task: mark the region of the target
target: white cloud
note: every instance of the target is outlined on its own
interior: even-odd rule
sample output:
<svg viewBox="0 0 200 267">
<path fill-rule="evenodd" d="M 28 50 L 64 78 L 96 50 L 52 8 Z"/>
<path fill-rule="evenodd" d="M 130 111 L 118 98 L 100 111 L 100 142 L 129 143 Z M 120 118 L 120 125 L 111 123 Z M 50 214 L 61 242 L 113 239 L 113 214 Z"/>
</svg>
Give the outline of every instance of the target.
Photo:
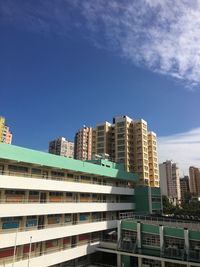
<svg viewBox="0 0 200 267">
<path fill-rule="evenodd" d="M 74 30 L 81 29 L 83 36 L 93 41 L 96 46 L 101 47 L 115 51 L 121 56 L 129 60 L 134 64 L 148 68 L 153 71 L 167 75 L 186 82 L 186 86 L 198 86 L 200 83 L 200 0 L 183 0 L 179 1 L 167 0 L 142 0 L 136 1 L 128 0 L 124 1 L 114 0 L 72 0 L 39 0 L 36 5 L 31 4 L 32 1 L 20 1 L 17 5 L 15 0 L 0 1 L 0 16 L 3 22 L 21 21 L 24 27 L 35 30 L 48 31 L 60 34 L 68 34 L 70 30 Z"/>
<path fill-rule="evenodd" d="M 190 131 L 164 137 L 159 137 L 158 140 L 158 144 L 159 162 L 161 163 L 167 160 L 173 160 L 173 161 L 178 163 L 181 171 L 181 174 L 188 174 L 188 172 L 189 166 L 193 166 L 200 167 L 200 128 L 197 128 Z"/>
</svg>

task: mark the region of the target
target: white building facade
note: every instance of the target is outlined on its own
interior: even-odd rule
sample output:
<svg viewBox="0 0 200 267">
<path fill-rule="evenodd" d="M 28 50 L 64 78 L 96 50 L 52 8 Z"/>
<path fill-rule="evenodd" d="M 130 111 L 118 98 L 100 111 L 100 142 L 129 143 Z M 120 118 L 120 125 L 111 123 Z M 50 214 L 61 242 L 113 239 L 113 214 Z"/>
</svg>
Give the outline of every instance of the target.
<svg viewBox="0 0 200 267">
<path fill-rule="evenodd" d="M 104 160 L 99 165 L 63 157 L 10 145 L 0 144 L 0 266 L 13 267 L 34 266 L 56 266 L 62 263 L 75 260 L 94 253 L 101 240 L 107 236 L 109 232 L 115 232 L 120 212 L 131 212 L 136 208 L 133 202 L 134 186 L 138 178 L 135 174 L 125 172 L 120 165 Z"/>
<path fill-rule="evenodd" d="M 170 160 L 167 161 L 160 164 L 159 163 L 160 181 L 161 194 L 166 196 L 175 204 L 181 203 L 180 202 L 181 198 L 180 183 L 179 169 L 176 163 L 174 163 Z"/>
</svg>

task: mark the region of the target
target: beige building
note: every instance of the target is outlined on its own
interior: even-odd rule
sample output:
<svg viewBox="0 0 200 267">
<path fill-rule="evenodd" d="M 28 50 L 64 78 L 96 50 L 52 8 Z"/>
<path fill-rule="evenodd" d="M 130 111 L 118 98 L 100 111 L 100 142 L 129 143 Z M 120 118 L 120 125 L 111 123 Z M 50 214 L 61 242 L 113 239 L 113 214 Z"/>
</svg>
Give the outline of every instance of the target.
<svg viewBox="0 0 200 267">
<path fill-rule="evenodd" d="M 92 158 L 92 128 L 90 127 L 86 127 L 84 126 L 83 128 L 79 129 L 75 136 L 74 149 L 74 157 L 75 159 L 84 160 L 91 160 Z"/>
<path fill-rule="evenodd" d="M 175 204 L 179 204 L 181 200 L 180 181 L 179 173 L 179 169 L 176 163 L 174 163 L 170 160 L 166 160 L 168 161 L 161 163 L 163 164 L 159 164 L 160 182 L 161 194 L 167 196 L 171 201 L 171 202 Z"/>
<path fill-rule="evenodd" d="M 192 194 L 197 196 L 200 197 L 200 168 L 198 168 L 191 166 L 189 169 L 189 181 L 190 191 Z"/>
<path fill-rule="evenodd" d="M 149 173 L 150 185 L 153 187 L 159 186 L 159 174 L 158 163 L 157 146 L 157 137 L 155 133 L 153 132 L 149 132 L 148 135 L 148 153 L 149 169 Z"/>
<path fill-rule="evenodd" d="M 105 154 L 109 154 L 111 160 L 112 158 L 113 160 L 112 145 L 112 124 L 111 124 L 108 122 L 103 122 L 105 123 L 97 124 L 95 130 L 94 128 L 93 141 L 93 152 L 92 150 L 93 157 L 93 159 L 95 155 L 100 155 L 104 156 Z"/>
<path fill-rule="evenodd" d="M 74 143 L 65 139 L 64 137 L 61 137 L 49 142 L 49 153 L 58 155 L 66 157 L 73 158 L 74 156 Z"/>
<path fill-rule="evenodd" d="M 113 123 L 105 122 L 97 125 L 93 132 L 92 149 L 93 158 L 96 155 L 103 155 L 108 154 L 111 161 L 125 164 L 126 170 L 130 172 L 135 172 L 139 174 L 140 178 L 140 183 L 152 186 L 159 187 L 158 157 L 157 159 L 157 145 L 156 134 L 152 132 L 148 132 L 147 122 L 142 119 L 138 120 L 131 119 L 127 116 L 120 116 L 113 118 Z"/>
<path fill-rule="evenodd" d="M 5 119 L 4 117 L 0 117 L 0 142 L 6 143 L 7 144 L 11 144 L 12 142 L 12 133 L 11 133 L 9 128 L 5 123 Z"/>
</svg>

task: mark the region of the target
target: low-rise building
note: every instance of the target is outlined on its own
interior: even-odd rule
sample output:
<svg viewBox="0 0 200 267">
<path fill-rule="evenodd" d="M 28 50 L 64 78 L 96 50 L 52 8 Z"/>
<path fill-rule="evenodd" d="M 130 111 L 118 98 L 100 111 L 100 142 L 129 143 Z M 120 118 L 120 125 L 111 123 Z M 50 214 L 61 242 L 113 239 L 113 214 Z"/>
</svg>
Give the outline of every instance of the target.
<svg viewBox="0 0 200 267">
<path fill-rule="evenodd" d="M 200 266 L 200 227 L 198 221 L 184 221 L 161 217 L 149 216 L 133 216 L 133 218 L 125 219 L 121 220 L 118 224 L 118 238 L 117 243 L 111 240 L 106 242 L 101 242 L 97 250 L 106 253 L 112 253 L 117 262 L 117 266 L 132 267 L 189 267 Z"/>
<path fill-rule="evenodd" d="M 0 148 L 0 266 L 8 267 L 41 266 L 83 266 L 83 264 L 95 263 L 102 260 L 102 255 L 97 249 L 102 241 L 110 240 L 117 241 L 117 227 L 119 219 L 130 217 L 134 213 L 139 214 L 160 213 L 162 208 L 159 188 L 137 187 L 139 176 L 125 171 L 123 165 L 100 159 L 89 162 L 72 159 L 1 143 Z"/>
</svg>

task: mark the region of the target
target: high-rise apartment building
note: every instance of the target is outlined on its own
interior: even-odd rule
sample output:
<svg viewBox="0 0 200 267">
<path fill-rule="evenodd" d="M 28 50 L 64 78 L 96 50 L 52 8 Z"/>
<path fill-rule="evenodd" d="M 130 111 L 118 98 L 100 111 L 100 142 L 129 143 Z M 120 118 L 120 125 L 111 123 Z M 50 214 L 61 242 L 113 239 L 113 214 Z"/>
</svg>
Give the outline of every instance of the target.
<svg viewBox="0 0 200 267">
<path fill-rule="evenodd" d="M 7 144 L 11 144 L 12 142 L 12 133 L 10 132 L 9 127 L 5 125 L 4 129 L 3 134 L 2 142 Z"/>
<path fill-rule="evenodd" d="M 200 197 L 200 168 L 198 168 L 191 166 L 189 169 L 189 180 L 190 192 L 194 195 Z"/>
<path fill-rule="evenodd" d="M 102 155 L 109 154 L 111 160 L 112 158 L 113 160 L 112 145 L 112 124 L 108 122 L 103 122 L 105 123 L 100 123 L 96 125 L 94 137 L 95 138 L 93 141 L 93 152 L 92 150 L 93 155 Z"/>
<path fill-rule="evenodd" d="M 49 142 L 49 153 L 58 155 L 66 157 L 73 158 L 74 156 L 74 143 L 65 139 L 64 137 L 61 137 Z"/>
<path fill-rule="evenodd" d="M 75 159 L 84 160 L 91 160 L 92 158 L 92 128 L 90 127 L 86 127 L 84 126 L 83 128 L 79 129 L 75 136 L 74 149 L 74 157 Z"/>
<path fill-rule="evenodd" d="M 4 117 L 0 117 L 0 142 L 2 142 L 4 130 L 5 124 L 5 118 Z"/>
<path fill-rule="evenodd" d="M 161 163 L 163 164 L 159 164 L 160 178 L 160 182 L 161 194 L 166 196 L 175 204 L 179 204 L 181 199 L 180 185 L 179 170 L 179 169 L 176 163 L 174 163 L 170 160 L 166 160 L 168 161 Z"/>
<path fill-rule="evenodd" d="M 5 119 L 4 117 L 0 117 L 0 142 L 6 143 L 7 144 L 11 144 L 12 142 L 12 133 L 11 133 L 9 128 L 5 123 Z"/>
<path fill-rule="evenodd" d="M 148 152 L 149 168 L 149 172 L 150 186 L 154 187 L 159 185 L 159 172 L 158 163 L 157 146 L 157 138 L 155 133 L 153 132 L 149 132 L 148 135 Z"/>
<path fill-rule="evenodd" d="M 186 194 L 190 192 L 189 185 L 189 177 L 187 176 L 182 177 L 184 178 L 180 178 L 180 182 L 181 198 L 181 203 L 185 203 L 185 198 Z"/>
<path fill-rule="evenodd" d="M 159 185 L 158 159 L 157 154 L 157 145 L 156 134 L 152 132 L 148 132 L 147 122 L 142 119 L 138 120 L 131 119 L 127 116 L 121 116 L 113 118 L 113 123 L 105 122 L 97 125 L 93 132 L 92 148 L 92 152 L 93 156 L 97 154 L 108 154 L 111 160 L 118 163 L 123 163 L 127 171 L 131 172 L 135 172 L 139 175 L 140 179 L 140 183 L 143 184 L 158 187 Z"/>
</svg>

